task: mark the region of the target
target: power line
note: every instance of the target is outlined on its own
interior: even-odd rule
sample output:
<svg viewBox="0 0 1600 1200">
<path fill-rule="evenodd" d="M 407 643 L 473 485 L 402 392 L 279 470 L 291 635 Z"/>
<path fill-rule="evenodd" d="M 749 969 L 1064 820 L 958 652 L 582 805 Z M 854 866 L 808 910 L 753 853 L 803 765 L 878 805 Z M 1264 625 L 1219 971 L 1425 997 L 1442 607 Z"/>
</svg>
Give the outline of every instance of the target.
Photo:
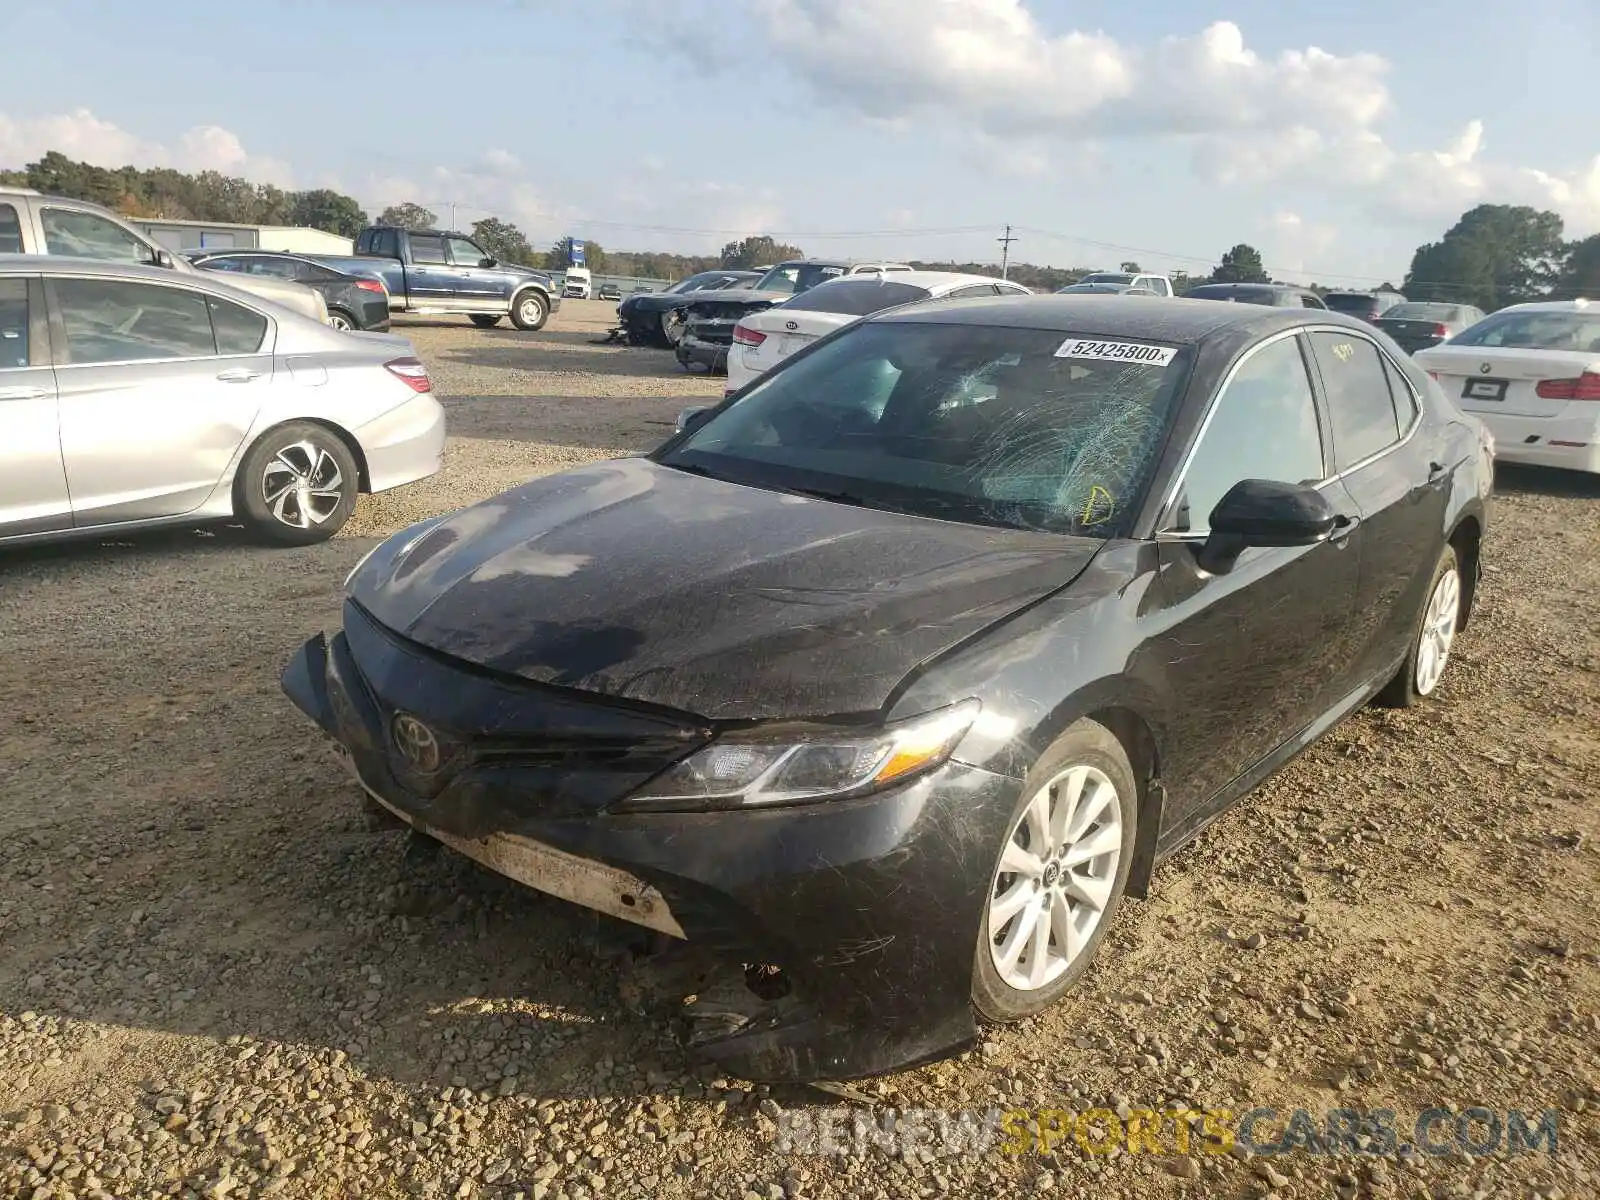
<svg viewBox="0 0 1600 1200">
<path fill-rule="evenodd" d="M 1005 235 L 997 240 L 1002 244 L 1003 250 L 1002 254 L 1001 275 L 1002 279 L 1008 279 L 1009 252 L 1010 246 L 1013 242 L 1020 240 L 1012 235 L 1012 226 L 1008 223 L 1005 227 Z"/>
</svg>

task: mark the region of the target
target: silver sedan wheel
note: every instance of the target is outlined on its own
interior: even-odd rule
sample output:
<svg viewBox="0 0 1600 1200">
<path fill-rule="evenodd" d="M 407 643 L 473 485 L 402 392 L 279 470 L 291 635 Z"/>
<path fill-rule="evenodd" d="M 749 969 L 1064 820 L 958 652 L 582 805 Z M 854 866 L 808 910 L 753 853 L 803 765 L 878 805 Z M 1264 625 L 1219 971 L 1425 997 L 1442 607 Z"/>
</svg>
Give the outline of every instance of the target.
<svg viewBox="0 0 1600 1200">
<path fill-rule="evenodd" d="M 1458 625 L 1461 593 L 1459 572 L 1452 567 L 1439 577 L 1429 601 L 1420 635 L 1416 658 L 1415 689 L 1418 695 L 1428 696 L 1436 689 L 1445 669 Z"/>
<path fill-rule="evenodd" d="M 1122 814 L 1117 790 L 1108 776 L 1094 767 L 1077 764 L 1060 772 L 1036 792 L 1009 834 L 988 902 L 987 931 L 993 965 L 1002 980 L 1014 990 L 1030 992 L 1049 986 L 1067 970 L 1091 939 L 1112 900 L 1122 847 Z"/>
<path fill-rule="evenodd" d="M 291 528 L 308 529 L 324 523 L 338 510 L 344 495 L 344 479 L 337 460 L 323 448 L 310 441 L 300 441 L 281 447 L 263 470 L 262 489 L 266 506 L 276 520 Z"/>
</svg>

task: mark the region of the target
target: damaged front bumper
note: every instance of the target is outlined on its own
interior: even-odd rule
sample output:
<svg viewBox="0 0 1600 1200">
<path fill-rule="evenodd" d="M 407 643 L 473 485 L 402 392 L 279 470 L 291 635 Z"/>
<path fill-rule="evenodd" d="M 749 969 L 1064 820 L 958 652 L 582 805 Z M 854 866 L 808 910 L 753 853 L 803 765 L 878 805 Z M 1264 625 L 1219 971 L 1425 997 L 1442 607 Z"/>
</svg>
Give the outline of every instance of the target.
<svg viewBox="0 0 1600 1200">
<path fill-rule="evenodd" d="M 676 355 L 680 364 L 686 367 L 702 366 L 708 373 L 717 374 L 726 373 L 728 356 L 731 349 L 731 336 L 724 341 L 706 337 L 692 325 L 676 347 Z"/>
<path fill-rule="evenodd" d="M 608 807 L 658 769 L 674 734 L 685 734 L 669 753 L 681 758 L 705 741 L 662 714 L 613 708 L 601 697 L 490 679 L 393 638 L 347 604 L 345 633 L 306 642 L 283 673 L 283 689 L 346 753 L 363 786 L 386 808 L 437 839 L 526 884 L 682 940 L 649 975 L 662 1000 L 679 1003 L 687 1044 L 735 1075 L 754 1080 L 850 1079 L 903 1069 L 966 1049 L 977 1036 L 969 997 L 983 903 L 1018 781 L 954 762 L 912 783 L 862 799 L 762 810 L 621 815 Z M 422 718 L 444 743 L 441 770 L 421 781 L 406 766 L 407 718 Z M 580 732 L 607 746 L 607 755 L 588 755 Z"/>
</svg>

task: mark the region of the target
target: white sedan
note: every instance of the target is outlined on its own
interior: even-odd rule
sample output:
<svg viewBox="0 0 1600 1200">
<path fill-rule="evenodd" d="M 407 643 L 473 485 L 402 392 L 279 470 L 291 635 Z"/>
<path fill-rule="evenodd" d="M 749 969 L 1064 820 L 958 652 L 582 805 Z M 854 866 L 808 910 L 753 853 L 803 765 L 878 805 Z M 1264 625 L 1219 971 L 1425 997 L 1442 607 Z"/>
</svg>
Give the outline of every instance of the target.
<svg viewBox="0 0 1600 1200">
<path fill-rule="evenodd" d="M 344 525 L 362 493 L 384 491 L 440 471 L 446 420 L 424 366 L 404 336 L 341 331 L 237 288 L 218 272 L 189 272 L 52 256 L 0 256 L 0 544 L 81 536 L 105 536 L 150 526 L 239 520 L 264 540 L 299 546 L 328 539 Z"/>
<path fill-rule="evenodd" d="M 869 273 L 840 277 L 818 285 L 780 305 L 742 317 L 734 329 L 727 364 L 727 394 L 735 391 L 810 343 L 862 317 L 888 308 L 921 301 L 1028 295 L 1031 290 L 1019 284 L 997 278 L 952 272 L 896 271 L 891 275 Z"/>
<path fill-rule="evenodd" d="M 1493 436 L 1497 458 L 1503 461 L 1600 473 L 1600 304 L 1580 299 L 1514 305 L 1501 309 L 1437 346 L 1417 351 L 1413 357 L 1461 408 L 1480 418 Z"/>
</svg>

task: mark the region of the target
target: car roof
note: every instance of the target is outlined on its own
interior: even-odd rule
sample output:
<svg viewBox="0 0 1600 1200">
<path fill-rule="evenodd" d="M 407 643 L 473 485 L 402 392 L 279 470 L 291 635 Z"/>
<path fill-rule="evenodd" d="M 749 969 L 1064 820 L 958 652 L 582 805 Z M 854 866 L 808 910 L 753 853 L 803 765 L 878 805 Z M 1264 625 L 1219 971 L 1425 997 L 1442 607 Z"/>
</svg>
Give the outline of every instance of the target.
<svg viewBox="0 0 1600 1200">
<path fill-rule="evenodd" d="M 965 284 L 985 284 L 1007 282 L 999 278 L 959 272 L 925 271 L 896 271 L 891 273 L 878 274 L 870 272 L 840 277 L 826 281 L 816 287 L 829 287 L 845 285 L 864 286 L 886 283 L 904 284 L 926 288 L 930 290 L 945 286 L 957 286 Z"/>
<path fill-rule="evenodd" d="M 1570 300 L 1526 302 L 1503 307 L 1497 312 L 1518 311 L 1544 311 L 1553 312 L 1576 311 L 1580 312 L 1592 310 L 1600 314 L 1600 302 L 1590 300 L 1585 297 Z"/>
<path fill-rule="evenodd" d="M 1054 295 L 980 298 L 913 304 L 868 318 L 874 321 L 916 322 L 1034 329 L 1096 337 L 1123 337 L 1175 343 L 1198 342 L 1224 330 L 1266 333 L 1299 326 L 1332 325 L 1371 332 L 1371 324 L 1334 312 L 1316 309 L 1220 304 L 1205 300 L 1153 297 L 1136 304 L 1108 303 L 1097 295 Z"/>
<path fill-rule="evenodd" d="M 189 269 L 177 277 L 170 268 L 122 263 L 109 260 L 55 255 L 0 254 L 0 273 L 9 274 L 89 275 L 112 276 L 159 282 L 173 282 L 175 278 L 186 283 L 199 280 L 209 285 L 214 272 L 201 276 Z"/>
</svg>

